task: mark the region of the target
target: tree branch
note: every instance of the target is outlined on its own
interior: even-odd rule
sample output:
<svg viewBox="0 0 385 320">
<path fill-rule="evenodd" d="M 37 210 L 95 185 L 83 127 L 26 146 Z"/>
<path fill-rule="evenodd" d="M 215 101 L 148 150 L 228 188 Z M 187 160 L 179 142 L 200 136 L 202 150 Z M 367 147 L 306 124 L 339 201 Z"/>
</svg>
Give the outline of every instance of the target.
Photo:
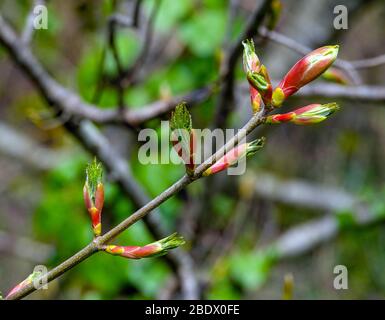
<svg viewBox="0 0 385 320">
<path fill-rule="evenodd" d="M 364 101 L 368 101 L 377 102 L 381 103 L 385 101 L 385 86 L 364 85 L 354 86 L 346 86 L 334 84 L 323 82 L 309 84 L 299 90 L 296 94 L 291 97 L 292 99 L 304 97 L 316 97 L 314 96 L 329 98 L 341 98 L 349 100 L 358 101 L 356 100 Z M 238 88 L 242 94 L 246 94 L 249 89 L 246 83 L 243 82 L 238 84 Z M 276 85 L 279 81 L 271 81 Z"/>
<path fill-rule="evenodd" d="M 242 41 L 252 37 L 257 31 L 263 22 L 270 6 L 272 0 L 264 0 L 261 6 L 257 6 L 249 18 L 244 29 L 236 41 L 225 50 L 220 72 L 220 89 L 217 106 L 216 123 L 215 122 L 216 127 L 221 128 L 223 127 L 226 121 L 227 117 L 231 110 L 231 106 L 234 99 L 235 67 L 237 62 L 242 53 Z"/>
<path fill-rule="evenodd" d="M 181 95 L 167 100 L 157 101 L 146 106 L 138 110 L 131 110 L 125 109 L 123 113 L 116 107 L 105 109 L 101 109 L 96 106 L 83 101 L 78 95 L 70 90 L 63 87 L 50 76 L 44 69 L 29 49 L 17 36 L 0 14 L 0 41 L 7 49 L 15 61 L 29 76 L 38 87 L 45 98 L 60 112 L 87 119 L 100 123 L 125 123 L 131 126 L 137 126 L 142 123 L 169 112 L 173 109 L 176 104 L 184 101 L 191 105 L 201 102 L 208 98 L 212 92 L 212 87 L 205 87 L 194 91 L 185 95 Z"/>
</svg>

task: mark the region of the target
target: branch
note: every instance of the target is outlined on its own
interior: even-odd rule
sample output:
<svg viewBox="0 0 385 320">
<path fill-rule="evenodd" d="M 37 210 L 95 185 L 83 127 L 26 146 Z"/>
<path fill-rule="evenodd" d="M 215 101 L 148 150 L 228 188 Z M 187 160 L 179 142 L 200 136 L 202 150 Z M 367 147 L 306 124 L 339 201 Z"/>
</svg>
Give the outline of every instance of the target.
<svg viewBox="0 0 385 320">
<path fill-rule="evenodd" d="M 135 82 L 135 76 L 139 73 L 139 69 L 144 65 L 148 56 L 152 41 L 154 32 L 153 25 L 160 7 L 162 0 L 156 0 L 146 24 L 144 32 L 144 37 L 141 50 L 137 58 L 133 64 L 126 70 L 122 70 L 119 72 L 117 81 L 112 81 L 119 86 L 125 88 Z M 135 5 L 134 12 L 134 20 L 138 26 L 138 18 L 140 7 L 141 1 L 137 1 Z"/>
<path fill-rule="evenodd" d="M 201 177 L 202 173 L 217 159 L 221 157 L 256 127 L 262 123 L 263 114 L 254 115 L 249 121 L 229 142 L 203 163 L 196 169 L 194 176 L 190 177 L 185 175 L 175 183 L 152 200 L 138 210 L 118 225 L 102 236 L 98 237 L 92 242 L 73 256 L 68 259 L 61 264 L 50 271 L 46 276 L 48 283 L 61 275 L 89 257 L 98 251 L 100 247 L 116 237 L 132 225 L 146 216 L 152 211 L 158 207 L 168 199 L 176 194 L 192 182 Z M 8 299 L 18 299 L 22 298 L 36 290 L 33 286 L 33 284 L 29 284 L 13 295 Z"/>
<path fill-rule="evenodd" d="M 370 101 L 382 103 L 385 101 L 385 86 L 364 85 L 354 86 L 346 86 L 335 84 L 328 83 L 324 82 L 320 82 L 316 83 L 311 83 L 302 88 L 294 95 L 290 98 L 312 97 L 317 96 L 321 97 L 334 98 L 341 98 L 349 100 L 358 101 L 356 100 L 365 101 Z M 249 89 L 247 85 L 243 80 L 237 86 L 241 93 L 246 95 Z M 271 81 L 276 85 L 279 81 Z"/>
<path fill-rule="evenodd" d="M 286 203 L 297 206 L 327 210 L 332 212 L 333 214 L 296 226 L 285 232 L 272 243 L 259 250 L 269 249 L 273 250 L 276 259 L 280 260 L 304 254 L 310 251 L 322 243 L 332 240 L 342 231 L 345 226 L 339 222 L 339 218 L 342 212 L 347 212 L 351 217 L 351 225 L 346 226 L 362 228 L 384 220 L 385 217 L 372 211 L 367 204 L 362 202 L 355 196 L 341 189 L 324 186 L 319 186 L 303 181 L 298 180 L 290 181 L 282 181 L 270 175 L 263 174 L 258 176 L 258 179 L 255 184 L 255 191 L 260 195 L 268 199 Z"/>
<path fill-rule="evenodd" d="M 20 258 L 29 260 L 33 262 L 39 263 L 46 260 L 51 257 L 55 250 L 52 246 L 47 244 L 38 242 L 28 238 L 15 236 L 8 233 L 0 230 L 0 251 L 11 253 L 15 255 Z"/>
<path fill-rule="evenodd" d="M 18 131 L 4 123 L 0 122 L 0 152 L 20 160 L 40 170 L 46 170 L 55 167 L 60 162 L 69 157 L 62 151 L 53 151 L 38 144 L 26 135 L 20 134 Z"/>
<path fill-rule="evenodd" d="M 251 37 L 255 34 L 262 23 L 266 14 L 267 14 L 269 8 L 272 0 L 264 0 L 261 6 L 257 6 L 249 18 L 244 29 L 238 38 L 224 53 L 224 57 L 221 65 L 220 76 L 221 86 L 217 106 L 216 122 L 215 126 L 220 128 L 224 126 L 225 122 L 230 111 L 234 96 L 235 72 L 235 67 L 238 60 L 242 53 L 242 41 Z"/>
<path fill-rule="evenodd" d="M 356 86 L 344 86 L 335 84 L 321 83 L 313 83 L 315 84 L 310 84 L 302 88 L 296 94 L 297 97 L 304 96 L 302 97 L 317 96 L 339 98 L 343 98 L 354 101 L 359 100 L 366 101 L 381 102 L 385 102 L 385 86 L 369 86 L 364 85 Z"/>
<path fill-rule="evenodd" d="M 360 201 L 353 195 L 339 188 L 311 183 L 307 181 L 296 179 L 281 179 L 271 174 L 262 172 L 258 172 L 258 178 L 254 180 L 254 191 L 260 196 L 267 200 L 276 201 L 291 205 L 313 209 L 319 209 L 329 211 L 339 211 L 348 210 L 357 211 L 359 206 Z"/>
<path fill-rule="evenodd" d="M 199 89 L 185 95 L 181 95 L 167 100 L 157 101 L 146 106 L 138 110 L 131 110 L 125 109 L 123 113 L 116 107 L 105 109 L 100 109 L 95 105 L 85 102 L 75 93 L 70 90 L 65 88 L 58 83 L 50 76 L 37 60 L 29 49 L 17 36 L 0 14 L 0 41 L 7 49 L 16 63 L 26 72 L 39 89 L 50 105 L 53 105 L 57 110 L 63 113 L 91 120 L 100 123 L 124 123 L 130 126 L 137 126 L 143 123 L 168 112 L 178 103 L 185 101 L 192 105 L 196 104 L 206 99 L 212 92 L 212 87 L 207 87 Z"/>
<path fill-rule="evenodd" d="M 136 208 L 140 208 L 150 201 L 145 192 L 136 181 L 125 159 L 120 156 L 112 146 L 112 145 L 100 131 L 89 121 L 82 121 L 78 126 L 74 124 L 69 128 L 71 132 L 75 134 L 86 149 L 96 156 L 104 165 L 110 174 L 118 183 L 122 189 L 129 197 Z M 190 256 L 184 252 L 178 251 L 171 251 L 165 257 L 173 269 L 178 272 L 184 298 L 187 299 L 198 299 L 198 287 L 194 271 L 194 264 Z M 159 210 L 155 209 L 155 215 L 149 215 L 145 220 L 147 226 L 155 238 L 163 238 L 168 233 L 162 223 Z"/>
<path fill-rule="evenodd" d="M 33 34 L 35 30 L 34 25 L 35 15 L 34 10 L 36 6 L 45 4 L 45 0 L 34 0 L 34 2 L 30 11 L 26 19 L 24 29 L 22 33 L 21 40 L 24 44 L 29 44 L 33 36 Z"/>
<path fill-rule="evenodd" d="M 365 59 L 360 60 L 350 61 L 351 65 L 356 69 L 366 68 L 377 67 L 377 66 L 385 64 L 385 54 L 383 54 L 376 57 Z"/>
<path fill-rule="evenodd" d="M 334 239 L 342 229 L 337 217 L 331 215 L 294 227 L 283 234 L 266 248 L 274 250 L 276 260 L 281 260 L 305 254 L 309 252 L 321 244 Z M 354 227 L 359 228 L 367 227 L 384 220 L 384 217 L 368 213 L 364 215 L 361 219 L 357 221 Z M 261 250 L 267 249 L 265 248 L 259 249 Z"/>
<path fill-rule="evenodd" d="M 53 105 L 59 112 L 66 113 L 69 109 L 82 108 L 81 113 L 91 115 L 91 118 L 96 116 L 100 119 L 100 110 L 83 103 L 76 95 L 62 87 L 53 80 L 37 62 L 27 47 L 21 44 L 14 33 L 5 23 L 0 16 L 0 40 L 6 45 L 15 61 L 20 65 L 38 87 L 49 104 Z M 148 202 L 148 199 L 138 185 L 135 184 L 124 160 L 117 155 L 109 146 L 109 144 L 91 124 L 86 122 L 81 122 L 79 126 L 76 120 L 70 117 L 65 124 L 67 128 L 76 135 L 79 139 L 89 150 L 93 150 L 108 168 L 112 171 L 115 176 L 119 177 L 119 183 L 127 194 L 132 198 L 135 205 L 139 207 Z M 150 117 L 159 115 L 166 112 L 173 107 L 179 99 L 190 101 L 207 97 L 210 90 L 205 88 L 196 91 L 186 96 L 174 98 L 167 102 L 164 101 L 155 103 L 149 106 L 149 109 L 141 109 L 136 118 L 145 121 L 150 120 Z M 192 261 L 182 253 L 172 253 L 171 256 L 174 262 L 182 266 L 179 271 L 183 290 L 186 297 L 192 299 L 197 297 L 197 287 L 193 275 Z M 81 255 L 82 259 L 93 253 L 95 249 L 93 246 L 89 246 L 85 255 Z M 150 229 L 155 230 L 154 225 L 159 226 L 159 221 L 149 219 Z M 55 270 L 61 274 L 62 270 Z M 103 113 L 108 116 L 112 113 Z M 79 115 L 79 112 L 75 113 L 75 115 Z"/>
</svg>

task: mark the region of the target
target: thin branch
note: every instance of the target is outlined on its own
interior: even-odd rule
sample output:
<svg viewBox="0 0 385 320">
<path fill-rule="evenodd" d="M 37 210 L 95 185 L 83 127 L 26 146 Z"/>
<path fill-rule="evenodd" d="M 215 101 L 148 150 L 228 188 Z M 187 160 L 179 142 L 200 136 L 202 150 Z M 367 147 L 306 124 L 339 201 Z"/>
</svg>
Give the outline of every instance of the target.
<svg viewBox="0 0 385 320">
<path fill-rule="evenodd" d="M 41 146 L 34 141 L 28 136 L 22 134 L 7 124 L 0 122 L 0 152 L 12 157 L 16 158 L 39 170 L 46 170 L 57 166 L 62 161 L 70 157 L 64 151 L 53 151 L 47 148 Z"/>
<path fill-rule="evenodd" d="M 181 95 L 167 100 L 162 100 L 154 102 L 137 110 L 125 110 L 122 112 L 116 107 L 105 109 L 101 109 L 96 106 L 83 101 L 76 93 L 62 86 L 51 77 L 34 56 L 28 47 L 22 43 L 10 26 L 6 22 L 0 14 L 0 42 L 7 48 L 14 60 L 32 79 L 42 93 L 47 99 L 51 105 L 59 108 L 60 112 L 87 119 L 100 123 L 124 123 L 130 126 L 135 126 L 171 111 L 177 103 L 184 101 L 189 104 L 193 105 L 201 102 L 205 100 L 212 94 L 212 87 L 205 87 L 191 92 L 185 95 Z"/>
<path fill-rule="evenodd" d="M 152 211 L 158 207 L 167 200 L 176 194 L 195 180 L 199 178 L 202 174 L 212 163 L 235 145 L 256 127 L 261 124 L 263 115 L 259 114 L 260 115 L 254 115 L 244 127 L 224 146 L 197 168 L 193 178 L 185 175 L 171 186 L 112 229 L 102 236 L 97 238 L 87 246 L 55 268 L 50 271 L 46 276 L 48 282 L 52 281 L 90 256 L 97 252 L 100 247 L 113 239 L 132 225 L 146 216 Z M 18 299 L 22 298 L 36 290 L 37 289 L 31 284 L 24 287 L 19 291 L 10 297 L 8 299 Z"/>
<path fill-rule="evenodd" d="M 317 219 L 292 228 L 284 233 L 277 239 L 274 242 L 267 246 L 258 250 L 263 250 L 267 248 L 274 250 L 275 255 L 275 259 L 279 261 L 285 259 L 305 254 L 314 249 L 321 244 L 332 240 L 342 231 L 341 226 L 336 216 L 331 215 L 323 218 Z M 357 221 L 352 227 L 359 228 L 367 227 L 384 220 L 383 216 L 371 214 L 367 214 L 363 219 Z"/>
<path fill-rule="evenodd" d="M 154 31 L 153 26 L 162 1 L 163 0 L 157 0 L 155 2 L 145 27 L 145 31 L 143 39 L 142 46 L 141 50 L 132 66 L 129 67 L 126 71 L 122 71 L 118 76 L 118 80 L 117 83 L 121 85 L 124 89 L 135 81 L 134 77 L 138 73 L 140 69 L 146 61 L 151 47 Z M 140 2 L 138 0 L 136 8 L 140 7 Z"/>
<path fill-rule="evenodd" d="M 82 122 L 78 125 L 75 119 L 71 118 L 64 124 L 68 129 L 79 137 L 81 141 L 89 150 L 93 150 L 109 169 L 120 179 L 119 181 L 124 191 L 128 193 L 133 199 L 135 204 L 139 207 L 148 202 L 148 198 L 144 194 L 142 190 L 133 181 L 132 177 L 124 160 L 119 157 L 109 146 L 109 144 L 97 131 L 90 123 Z M 170 257 L 181 266 L 178 270 L 184 292 L 185 297 L 191 299 L 197 298 L 197 286 L 195 278 L 193 275 L 193 264 L 190 258 L 179 251 L 178 253 L 171 253 Z M 35 69 L 36 65 L 26 63 L 22 64 L 23 59 L 15 58 L 23 53 L 19 52 L 12 56 L 39 88 L 43 87 L 44 89 L 52 87 L 46 86 L 47 78 L 40 75 L 47 75 L 42 68 Z M 97 247 L 93 244 L 91 244 L 74 256 L 72 262 L 76 264 L 96 252 Z M 53 106 L 63 112 L 64 107 L 59 98 L 51 99 L 53 93 L 46 95 L 51 90 L 41 90 L 45 99 L 51 104 L 58 102 Z M 57 268 L 53 269 L 48 278 L 52 280 L 69 268 L 69 261 L 63 263 L 62 268 Z M 1 30 L 4 26 L 0 16 L 0 39 L 5 34 L 5 38 L 12 34 L 7 31 Z M 154 227 L 155 223 L 159 227 L 159 220 L 147 219 Z M 54 90 L 66 90 L 55 83 Z M 158 111 L 155 105 L 153 110 Z M 165 108 L 163 103 L 160 107 Z M 32 56 L 27 54 L 30 58 Z"/>
<path fill-rule="evenodd" d="M 140 17 L 141 9 L 142 0 L 136 0 L 133 12 L 133 25 L 134 27 L 138 27 L 139 25 L 139 21 Z"/>
<path fill-rule="evenodd" d="M 21 40 L 23 43 L 28 44 L 31 42 L 35 29 L 34 26 L 34 21 L 36 17 L 35 13 L 34 11 L 36 6 L 45 4 L 45 0 L 34 0 L 34 2 L 30 11 L 26 19 L 25 25 L 22 33 Z"/>
<path fill-rule="evenodd" d="M 361 210 L 361 203 L 357 197 L 340 188 L 325 185 L 321 185 L 298 179 L 281 179 L 276 176 L 275 175 L 263 172 L 257 172 L 258 177 L 255 181 L 254 186 L 254 190 L 258 196 L 262 197 L 267 200 L 274 201 L 300 207 L 336 212 L 346 210 L 357 211 Z"/>
<path fill-rule="evenodd" d="M 252 37 L 257 31 L 263 22 L 265 16 L 268 12 L 272 0 L 264 0 L 261 6 L 257 6 L 249 18 L 244 29 L 234 43 L 225 51 L 223 60 L 221 64 L 220 77 L 221 86 L 218 99 L 216 118 L 216 127 L 220 128 L 224 126 L 228 115 L 230 113 L 232 104 L 234 99 L 235 67 L 238 60 L 242 53 L 242 41 Z"/>
<path fill-rule="evenodd" d="M 381 103 L 385 101 L 385 86 L 364 85 L 356 86 L 345 86 L 337 84 L 323 82 L 313 83 L 307 85 L 299 90 L 295 95 L 290 98 L 294 99 L 304 97 L 314 97 L 337 98 L 341 98 L 354 101 L 369 101 Z M 238 84 L 237 88 L 245 95 L 249 89 L 246 83 L 243 82 Z M 279 81 L 272 81 L 273 84 L 277 84 Z"/>
<path fill-rule="evenodd" d="M 122 189 L 129 197 L 132 201 L 135 207 L 139 208 L 143 206 L 151 200 L 134 178 L 130 169 L 127 164 L 126 160 L 119 155 L 106 138 L 90 121 L 82 121 L 78 126 L 74 124 L 69 128 L 72 133 L 75 133 L 83 145 L 102 162 L 110 174 L 118 183 Z M 194 264 L 190 257 L 187 253 L 179 251 L 172 251 L 165 257 L 174 270 L 178 272 L 184 299 L 198 299 L 198 286 L 196 278 L 194 274 Z M 168 233 L 160 218 L 161 215 L 158 209 L 154 209 L 154 214 L 145 217 L 145 221 L 152 234 L 157 238 L 163 238 Z"/>
<path fill-rule="evenodd" d="M 341 212 L 350 212 L 352 219 L 352 223 L 351 227 L 366 227 L 375 223 L 383 221 L 384 217 L 371 211 L 368 204 L 359 200 L 356 196 L 345 191 L 334 187 L 316 185 L 305 181 L 297 180 L 282 181 L 271 175 L 266 174 L 258 175 L 258 179 L 255 184 L 255 191 L 260 195 L 268 199 L 285 203 L 296 206 L 325 210 L 333 213 L 322 218 L 316 219 L 294 227 L 285 232 L 281 235 L 272 243 L 267 246 L 267 248 L 274 250 L 276 259 L 280 260 L 304 254 L 312 250 L 319 245 L 336 237 L 341 230 L 341 225 L 338 218 Z M 257 250 L 265 250 L 266 246 L 263 248 Z"/>
<path fill-rule="evenodd" d="M 310 84 L 302 88 L 298 91 L 294 97 L 306 97 L 315 96 L 337 98 L 342 98 L 355 101 L 359 100 L 364 101 L 385 102 L 385 86 L 344 86 L 335 84 L 323 83 L 313 83 L 315 84 Z"/>
<path fill-rule="evenodd" d="M 0 251 L 1 251 L 13 254 L 16 256 L 33 262 L 40 263 L 43 261 L 47 261 L 53 254 L 55 250 L 53 246 L 33 240 L 28 238 L 17 236 L 12 235 L 7 232 L 0 230 Z"/>
<path fill-rule="evenodd" d="M 383 54 L 376 57 L 366 59 L 350 61 L 350 64 L 356 69 L 368 68 L 375 67 L 385 64 L 385 54 Z"/>
</svg>

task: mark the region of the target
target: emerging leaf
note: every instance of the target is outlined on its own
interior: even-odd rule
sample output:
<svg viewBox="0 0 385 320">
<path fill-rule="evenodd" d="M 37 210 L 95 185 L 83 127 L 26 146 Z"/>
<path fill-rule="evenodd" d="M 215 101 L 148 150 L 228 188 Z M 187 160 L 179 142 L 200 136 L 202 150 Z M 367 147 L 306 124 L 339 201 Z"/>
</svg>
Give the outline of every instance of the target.
<svg viewBox="0 0 385 320">
<path fill-rule="evenodd" d="M 173 111 L 172 113 L 170 123 L 170 127 L 172 131 L 176 130 L 177 129 L 184 129 L 190 132 L 192 128 L 192 121 L 191 116 L 186 106 L 186 103 L 181 103 L 176 106 L 174 113 Z"/>
</svg>

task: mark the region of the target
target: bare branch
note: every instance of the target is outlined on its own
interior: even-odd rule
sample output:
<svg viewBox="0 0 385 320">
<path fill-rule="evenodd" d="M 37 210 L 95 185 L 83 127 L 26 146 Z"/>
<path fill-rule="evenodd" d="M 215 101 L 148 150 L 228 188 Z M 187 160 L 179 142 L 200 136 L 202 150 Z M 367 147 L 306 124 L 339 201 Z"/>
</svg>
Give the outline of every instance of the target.
<svg viewBox="0 0 385 320">
<path fill-rule="evenodd" d="M 10 51 L 15 60 L 32 79 L 40 89 L 45 99 L 53 106 L 61 111 L 68 112 L 68 108 L 82 107 L 86 106 L 87 112 L 94 108 L 80 101 L 75 94 L 70 93 L 54 81 L 37 62 L 27 47 L 21 44 L 12 30 L 8 27 L 0 15 L 0 39 Z M 119 181 L 124 191 L 128 193 L 138 207 L 148 202 L 148 199 L 140 188 L 134 181 L 124 160 L 119 157 L 109 146 L 110 144 L 98 132 L 90 123 L 82 122 L 78 125 L 76 120 L 71 117 L 65 124 L 68 129 L 77 136 L 88 149 L 94 151 L 107 167 L 120 179 Z M 190 257 L 180 252 L 178 253 L 173 253 L 169 256 L 181 266 L 178 270 L 180 277 L 183 278 L 182 285 L 185 297 L 191 299 L 197 298 L 197 286 L 195 278 L 193 274 L 193 264 Z M 53 269 L 48 276 L 49 279 L 54 279 L 70 268 L 91 255 L 96 252 L 98 247 L 95 243 L 92 243 L 73 257 L 63 263 L 60 268 Z M 151 112 L 159 114 L 166 111 L 170 102 L 165 103 L 163 102 L 151 106 Z M 208 90 L 197 91 L 197 95 L 201 98 L 207 94 Z M 148 117 L 150 113 L 142 110 L 140 114 L 141 119 Z M 155 224 L 159 227 L 159 220 L 149 219 L 150 225 L 154 226 Z M 196 98 L 187 95 L 187 100 Z M 68 105 L 64 102 L 72 99 Z M 74 115 L 79 115 L 76 111 Z M 173 101 L 172 108 L 175 105 Z M 64 93 L 68 93 L 66 97 Z"/>
<path fill-rule="evenodd" d="M 26 20 L 23 32 L 22 31 L 21 41 L 26 44 L 29 44 L 31 41 L 35 30 L 34 25 L 35 13 L 34 11 L 36 6 L 45 4 L 45 0 L 34 0 L 34 2 L 30 11 L 26 19 Z"/>
<path fill-rule="evenodd" d="M 220 77 L 221 86 L 219 94 L 217 106 L 216 123 L 215 122 L 216 127 L 223 127 L 227 118 L 227 117 L 231 110 L 231 106 L 234 100 L 235 68 L 237 62 L 242 53 L 242 41 L 253 36 L 263 22 L 266 15 L 271 4 L 271 0 L 264 0 L 261 6 L 257 6 L 249 18 L 243 31 L 235 42 L 226 50 L 225 49 L 223 60 L 221 64 Z"/>
<path fill-rule="evenodd" d="M 327 216 L 326 217 L 314 220 L 295 227 L 287 231 L 267 247 L 274 250 L 277 260 L 281 260 L 305 254 L 314 249 L 323 243 L 333 240 L 341 231 L 341 227 L 336 216 Z M 372 214 L 366 214 L 365 219 L 359 220 L 356 223 L 355 227 L 362 228 L 367 227 L 375 223 L 383 221 L 384 217 Z M 259 250 L 267 249 L 265 248 Z"/>
<path fill-rule="evenodd" d="M 55 167 L 60 162 L 69 157 L 69 155 L 62 151 L 53 151 L 39 145 L 29 137 L 20 133 L 15 129 L 4 123 L 0 122 L 0 152 L 20 160 L 40 170 L 46 170 Z"/>
<path fill-rule="evenodd" d="M 133 176 L 131 171 L 127 164 L 126 160 L 119 155 L 106 138 L 90 121 L 82 121 L 78 126 L 74 124 L 69 128 L 79 139 L 84 146 L 102 162 L 110 174 L 118 183 L 122 189 L 129 197 L 132 200 L 135 207 L 139 208 L 145 205 L 151 200 L 144 191 Z M 178 272 L 184 298 L 187 299 L 198 299 L 198 287 L 196 278 L 194 274 L 194 264 L 189 255 L 182 251 L 171 251 L 165 258 L 167 259 L 172 268 Z M 154 214 L 145 217 L 145 221 L 151 232 L 157 238 L 163 238 L 168 232 L 160 219 L 161 214 L 158 209 L 154 209 Z"/>
<path fill-rule="evenodd" d="M 356 69 L 367 68 L 376 67 L 385 64 L 385 54 L 375 57 L 366 59 L 351 61 L 350 60 L 351 65 Z"/>
<path fill-rule="evenodd" d="M 273 175 L 263 172 L 258 172 L 258 177 L 255 181 L 254 185 L 256 194 L 268 200 L 276 201 L 296 206 L 329 211 L 354 210 L 360 204 L 356 197 L 345 191 L 335 187 L 320 185 L 297 179 L 280 179 Z"/>
<path fill-rule="evenodd" d="M 371 211 L 367 204 L 359 200 L 356 196 L 337 188 L 315 185 L 308 182 L 298 180 L 290 181 L 282 181 L 270 175 L 263 174 L 258 176 L 258 179 L 255 184 L 255 191 L 260 195 L 268 199 L 302 207 L 314 208 L 328 211 L 333 213 L 322 218 L 313 220 L 292 228 L 285 232 L 266 247 L 273 249 L 278 260 L 292 257 L 304 254 L 310 251 L 322 243 L 329 241 L 336 237 L 341 230 L 341 225 L 338 218 L 341 212 L 350 212 L 352 219 L 352 227 L 366 227 L 380 221 L 384 220 L 384 217 Z M 259 250 L 266 249 L 265 247 Z"/>
<path fill-rule="evenodd" d="M 96 106 L 83 101 L 78 95 L 70 90 L 65 88 L 55 81 L 40 64 L 26 45 L 20 41 L 16 34 L 0 14 L 0 41 L 8 50 L 16 63 L 24 70 L 37 86 L 47 100 L 52 105 L 61 113 L 67 113 L 74 116 L 91 120 L 100 123 L 125 123 L 131 126 L 136 126 L 168 112 L 179 102 L 185 101 L 191 105 L 198 103 L 206 99 L 211 93 L 211 87 L 199 89 L 190 93 L 172 98 L 168 101 L 164 100 L 155 102 L 138 110 L 131 110 L 125 109 L 123 113 L 116 107 L 105 109 L 101 109 Z"/>
<path fill-rule="evenodd" d="M 314 97 L 341 98 L 354 101 L 369 101 L 381 103 L 385 101 L 385 86 L 364 85 L 356 86 L 345 86 L 337 84 L 334 84 L 323 82 L 309 84 L 299 90 L 296 94 L 291 97 L 292 99 L 304 97 Z M 245 95 L 249 89 L 246 83 L 243 82 L 238 84 L 237 88 Z M 273 84 L 277 84 L 279 81 L 272 81 Z"/>
<path fill-rule="evenodd" d="M 53 254 L 55 250 L 53 246 L 43 243 L 41 243 L 31 239 L 23 237 L 15 236 L 8 233 L 0 230 L 0 251 L 10 253 L 20 258 L 29 260 L 33 262 L 40 263 L 43 261 L 47 261 Z"/>
</svg>

